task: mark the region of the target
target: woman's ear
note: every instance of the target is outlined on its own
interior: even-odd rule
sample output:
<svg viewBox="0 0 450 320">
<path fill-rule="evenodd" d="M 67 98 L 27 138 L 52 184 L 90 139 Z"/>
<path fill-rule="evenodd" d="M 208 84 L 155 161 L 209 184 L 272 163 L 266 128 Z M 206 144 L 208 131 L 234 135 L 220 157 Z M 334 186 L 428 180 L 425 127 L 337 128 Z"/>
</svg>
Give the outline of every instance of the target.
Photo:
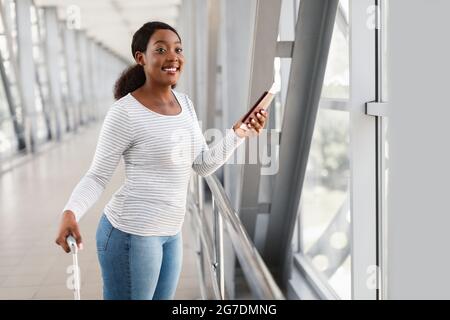
<svg viewBox="0 0 450 320">
<path fill-rule="evenodd" d="M 139 51 L 138 50 L 135 54 L 135 59 L 136 63 L 142 66 L 146 65 L 145 64 L 145 58 L 143 53 Z"/>
</svg>

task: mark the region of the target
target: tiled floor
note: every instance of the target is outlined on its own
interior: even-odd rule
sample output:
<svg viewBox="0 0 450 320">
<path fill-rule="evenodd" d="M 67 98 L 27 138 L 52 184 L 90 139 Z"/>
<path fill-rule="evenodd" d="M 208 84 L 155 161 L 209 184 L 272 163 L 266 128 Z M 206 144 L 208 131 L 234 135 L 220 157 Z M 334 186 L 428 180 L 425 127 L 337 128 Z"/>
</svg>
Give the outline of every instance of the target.
<svg viewBox="0 0 450 320">
<path fill-rule="evenodd" d="M 0 299 L 73 299 L 73 293 L 67 287 L 66 282 L 71 279 L 66 269 L 72 264 L 71 256 L 62 251 L 54 242 L 58 229 L 61 211 L 76 184 L 89 167 L 95 148 L 100 127 L 99 123 L 39 154 L 30 161 L 0 175 Z M 122 182 L 124 175 L 122 162 L 100 199 L 83 218 L 80 224 L 85 249 L 79 253 L 79 262 L 81 270 L 81 299 L 102 299 L 101 277 L 95 249 L 95 232 L 103 207 Z M 190 224 L 188 215 L 183 228 L 184 251 L 182 272 L 175 299 L 200 299 L 200 292 L 195 261 L 195 254 L 189 228 Z"/>
</svg>

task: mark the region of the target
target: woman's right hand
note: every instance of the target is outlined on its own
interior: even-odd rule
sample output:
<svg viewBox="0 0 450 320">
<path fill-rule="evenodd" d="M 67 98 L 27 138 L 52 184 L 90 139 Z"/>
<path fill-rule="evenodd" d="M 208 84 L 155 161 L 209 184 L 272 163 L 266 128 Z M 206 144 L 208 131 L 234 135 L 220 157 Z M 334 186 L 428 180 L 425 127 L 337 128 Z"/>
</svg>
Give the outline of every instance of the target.
<svg viewBox="0 0 450 320">
<path fill-rule="evenodd" d="M 81 251 L 83 248 L 82 238 L 80 234 L 78 224 L 76 220 L 75 215 L 72 211 L 68 210 L 62 214 L 62 218 L 58 235 L 55 241 L 57 244 L 61 246 L 66 253 L 70 253 L 70 249 L 66 241 L 67 237 L 71 234 L 75 239 L 78 247 Z"/>
</svg>

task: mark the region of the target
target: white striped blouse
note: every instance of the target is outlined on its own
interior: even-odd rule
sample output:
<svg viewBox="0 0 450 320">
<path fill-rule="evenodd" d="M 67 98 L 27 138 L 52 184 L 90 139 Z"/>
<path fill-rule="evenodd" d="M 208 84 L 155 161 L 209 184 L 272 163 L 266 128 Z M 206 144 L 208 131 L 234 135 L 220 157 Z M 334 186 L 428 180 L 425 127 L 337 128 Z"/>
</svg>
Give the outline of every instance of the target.
<svg viewBox="0 0 450 320">
<path fill-rule="evenodd" d="M 226 162 L 233 152 L 245 139 L 237 136 L 233 129 L 227 129 L 225 136 L 209 148 L 202 133 L 192 102 L 185 94 L 172 90 L 181 108 L 181 113 L 174 115 L 163 115 L 150 110 L 129 94 L 118 100 L 109 108 L 102 125 L 93 160 L 87 172 L 75 187 L 64 209 L 73 211 L 78 221 L 99 198 L 114 172 L 122 155 L 125 163 L 125 181 L 115 193 L 104 209 L 104 213 L 115 228 L 128 233 L 144 236 L 156 235 L 161 236 L 173 235 L 180 231 L 184 220 L 188 187 L 192 169 L 202 176 L 210 175 Z"/>
</svg>

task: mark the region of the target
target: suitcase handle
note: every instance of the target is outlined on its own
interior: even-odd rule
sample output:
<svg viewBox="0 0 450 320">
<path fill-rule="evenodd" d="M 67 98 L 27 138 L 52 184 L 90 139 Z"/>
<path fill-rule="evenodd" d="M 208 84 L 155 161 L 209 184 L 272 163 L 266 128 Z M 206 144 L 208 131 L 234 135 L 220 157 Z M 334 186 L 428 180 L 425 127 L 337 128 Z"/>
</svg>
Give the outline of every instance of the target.
<svg viewBox="0 0 450 320">
<path fill-rule="evenodd" d="M 66 238 L 66 242 L 68 245 L 72 254 L 74 271 L 74 286 L 73 290 L 74 294 L 74 300 L 80 300 L 80 283 L 81 285 L 80 276 L 77 254 L 78 253 L 78 249 L 76 241 L 74 237 L 70 235 Z"/>
<path fill-rule="evenodd" d="M 69 247 L 72 254 L 76 254 L 78 251 L 78 249 L 76 241 L 74 237 L 70 235 L 66 238 L 66 241 Z"/>
</svg>

